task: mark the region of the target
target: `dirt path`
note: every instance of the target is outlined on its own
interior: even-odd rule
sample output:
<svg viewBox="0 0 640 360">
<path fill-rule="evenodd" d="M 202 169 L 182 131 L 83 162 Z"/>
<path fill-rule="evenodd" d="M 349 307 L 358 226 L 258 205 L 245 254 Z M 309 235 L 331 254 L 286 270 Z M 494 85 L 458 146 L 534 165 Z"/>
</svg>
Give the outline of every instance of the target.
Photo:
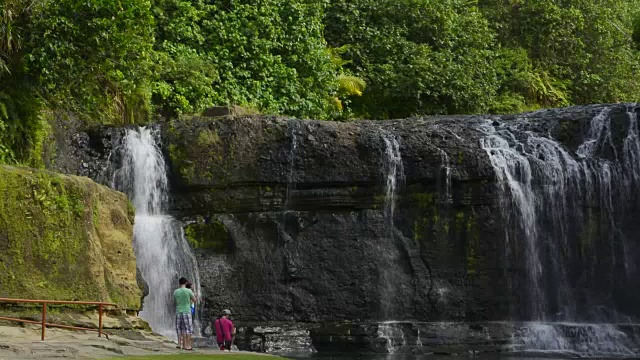
<svg viewBox="0 0 640 360">
<path fill-rule="evenodd" d="M 59 329 L 47 329 L 45 342 L 40 342 L 40 328 L 36 326 L 14 327 L 0 326 L 0 360 L 31 359 L 35 360 L 54 359 L 98 359 L 129 355 L 153 355 L 186 353 L 188 352 L 174 348 L 176 344 L 163 337 L 150 333 L 122 333 L 118 335 L 110 335 L 109 340 L 97 337 L 96 333 L 92 332 L 70 331 Z M 189 353 L 210 354 L 221 354 L 221 351 L 212 349 L 198 349 Z"/>
</svg>

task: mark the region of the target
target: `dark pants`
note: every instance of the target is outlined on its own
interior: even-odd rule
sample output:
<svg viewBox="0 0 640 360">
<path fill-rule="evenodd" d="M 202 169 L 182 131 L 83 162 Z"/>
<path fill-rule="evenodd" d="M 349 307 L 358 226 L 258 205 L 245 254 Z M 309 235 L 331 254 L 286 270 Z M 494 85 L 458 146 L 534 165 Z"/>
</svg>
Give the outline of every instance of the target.
<svg viewBox="0 0 640 360">
<path fill-rule="evenodd" d="M 231 350 L 231 341 L 225 341 L 222 343 L 218 343 L 219 349 L 222 350 Z"/>
</svg>

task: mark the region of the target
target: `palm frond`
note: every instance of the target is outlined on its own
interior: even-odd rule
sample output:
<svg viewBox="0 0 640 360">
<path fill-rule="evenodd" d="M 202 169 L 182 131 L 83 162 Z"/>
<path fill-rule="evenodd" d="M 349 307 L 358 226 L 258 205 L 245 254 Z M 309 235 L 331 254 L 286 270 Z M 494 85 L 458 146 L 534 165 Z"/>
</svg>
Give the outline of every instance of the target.
<svg viewBox="0 0 640 360">
<path fill-rule="evenodd" d="M 366 82 L 362 79 L 355 76 L 342 74 L 337 77 L 338 89 L 339 93 L 348 96 L 362 96 L 363 93 L 366 87 Z"/>
</svg>

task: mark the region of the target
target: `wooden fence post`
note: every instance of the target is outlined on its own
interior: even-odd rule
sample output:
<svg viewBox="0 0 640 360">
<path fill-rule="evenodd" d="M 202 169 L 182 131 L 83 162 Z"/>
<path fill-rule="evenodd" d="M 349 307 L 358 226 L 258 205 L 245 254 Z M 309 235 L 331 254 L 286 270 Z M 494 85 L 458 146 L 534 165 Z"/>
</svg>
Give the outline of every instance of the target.
<svg viewBox="0 0 640 360">
<path fill-rule="evenodd" d="M 99 306 L 99 337 L 103 336 L 102 335 L 103 322 L 102 318 L 103 314 L 103 306 L 101 303 Z"/>
<path fill-rule="evenodd" d="M 42 306 L 42 319 L 41 327 L 42 325 L 41 332 L 41 341 L 44 341 L 45 339 L 46 325 L 47 307 L 47 303 L 43 301 Z"/>
</svg>

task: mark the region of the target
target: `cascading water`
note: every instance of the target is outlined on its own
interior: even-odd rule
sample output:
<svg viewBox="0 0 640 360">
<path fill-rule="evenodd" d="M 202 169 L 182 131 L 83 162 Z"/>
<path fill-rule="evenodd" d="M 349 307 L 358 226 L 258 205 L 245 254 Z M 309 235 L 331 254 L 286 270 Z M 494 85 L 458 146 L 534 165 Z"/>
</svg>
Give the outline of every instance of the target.
<svg viewBox="0 0 640 360">
<path fill-rule="evenodd" d="M 628 171 L 627 183 L 628 187 L 640 185 L 640 138 L 638 124 L 638 114 L 632 111 L 628 111 L 627 114 L 629 118 L 629 130 L 624 142 L 624 151 L 625 167 Z"/>
<path fill-rule="evenodd" d="M 442 149 L 437 149 L 440 153 L 441 157 L 441 171 L 444 172 L 444 178 L 445 182 L 442 202 L 445 204 L 449 204 L 452 202 L 451 185 L 451 166 L 448 154 Z"/>
<path fill-rule="evenodd" d="M 396 324 L 398 323 L 391 321 L 380 323 L 378 325 L 377 334 L 378 338 L 386 340 L 385 347 L 387 353 L 391 354 L 395 353 L 397 349 L 405 345 L 406 343 L 404 332 L 401 327 Z"/>
<path fill-rule="evenodd" d="M 184 276 L 192 282 L 195 294 L 200 294 L 200 282 L 195 258 L 186 240 L 181 223 L 165 213 L 168 185 L 166 166 L 160 149 L 156 141 L 158 134 L 151 128 L 127 129 L 121 147 L 116 150 L 122 153 L 122 165 L 115 173 L 113 186 L 126 193 L 131 198 L 136 211 L 134 227 L 134 247 L 138 267 L 149 288 L 149 293 L 145 298 L 140 316 L 149 323 L 153 330 L 170 338 L 176 339 L 174 322 L 175 310 L 173 292 L 178 286 L 178 279 Z M 196 335 L 200 326 L 196 320 Z"/>
<path fill-rule="evenodd" d="M 577 149 L 575 155 L 554 139 L 528 131 L 524 120 L 509 127 L 486 123 L 478 128 L 485 135 L 480 144 L 488 154 L 496 175 L 501 203 L 501 215 L 505 225 L 506 255 L 515 264 L 524 263 L 524 270 L 521 276 L 515 276 L 512 285 L 514 293 L 524 290 L 513 318 L 528 321 L 514 337 L 514 348 L 520 350 L 576 352 L 582 356 L 627 355 L 632 353 L 627 335 L 606 322 L 620 322 L 611 299 L 615 279 L 597 274 L 596 265 L 608 264 L 610 273 L 619 266 L 629 267 L 625 254 L 625 240 L 619 229 L 622 215 L 619 205 L 626 196 L 636 196 L 628 191 L 640 178 L 640 144 L 638 138 L 637 113 L 628 110 L 629 126 L 621 160 L 612 140 L 610 109 L 604 108 L 590 123 L 584 142 Z M 588 283 L 598 281 L 611 288 L 610 293 L 575 292 L 574 288 L 589 289 Z M 583 234 L 583 246 L 577 247 L 569 241 L 570 235 Z M 580 274 L 575 274 L 574 268 L 594 269 Z M 581 286 L 575 286 L 574 281 L 582 282 Z"/>
<path fill-rule="evenodd" d="M 400 144 L 398 138 L 388 133 L 382 133 L 382 139 L 385 145 L 382 162 L 382 174 L 385 182 L 384 185 L 385 194 L 383 207 L 384 225 L 384 231 L 389 241 L 384 249 L 381 250 L 380 281 L 380 305 L 379 316 L 384 320 L 388 320 L 393 319 L 397 315 L 394 310 L 395 306 L 395 297 L 397 290 L 393 275 L 390 271 L 391 266 L 397 259 L 397 255 L 393 251 L 395 239 L 395 233 L 394 220 L 396 205 L 396 200 L 398 189 L 404 180 L 404 172 L 400 148 Z M 377 334 L 381 337 L 385 336 L 384 332 Z"/>
<path fill-rule="evenodd" d="M 297 127 L 297 122 L 293 122 L 294 125 L 290 127 L 291 145 L 290 144 L 289 154 L 287 176 L 287 180 L 285 198 L 283 206 L 283 210 L 286 212 L 290 205 L 291 190 L 291 186 L 294 180 L 294 170 L 296 154 L 298 145 Z"/>
<path fill-rule="evenodd" d="M 625 333 L 612 324 L 590 324 L 568 323 L 529 323 L 521 328 L 514 334 L 512 342 L 512 349 L 518 351 L 532 351 L 539 352 L 560 353 L 574 357 L 626 357 L 635 356 L 634 349 L 634 341 Z"/>
<path fill-rule="evenodd" d="M 393 225 L 398 187 L 401 185 L 404 180 L 404 171 L 400 149 L 400 144 L 398 138 L 392 135 L 384 134 L 383 138 L 385 145 L 385 150 L 383 162 L 384 166 L 383 170 L 384 172 L 386 182 L 385 187 L 384 214 L 391 230 Z"/>
<path fill-rule="evenodd" d="M 516 147 L 510 145 L 517 141 L 512 134 L 504 132 L 501 133 L 490 128 L 486 128 L 488 136 L 482 140 L 481 146 L 486 150 L 496 173 L 501 192 L 502 214 L 507 224 L 513 224 L 519 234 L 523 235 L 526 257 L 527 280 L 528 284 L 527 290 L 530 301 L 526 303 L 528 312 L 537 318 L 542 317 L 544 313 L 544 295 L 541 280 L 542 265 L 539 258 L 537 224 L 535 205 L 536 199 L 531 187 L 533 172 L 527 157 L 519 152 Z M 518 234 L 507 232 L 506 243 L 510 246 L 512 241 L 517 241 Z M 512 209 L 517 212 L 512 214 Z"/>
</svg>

